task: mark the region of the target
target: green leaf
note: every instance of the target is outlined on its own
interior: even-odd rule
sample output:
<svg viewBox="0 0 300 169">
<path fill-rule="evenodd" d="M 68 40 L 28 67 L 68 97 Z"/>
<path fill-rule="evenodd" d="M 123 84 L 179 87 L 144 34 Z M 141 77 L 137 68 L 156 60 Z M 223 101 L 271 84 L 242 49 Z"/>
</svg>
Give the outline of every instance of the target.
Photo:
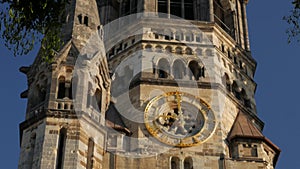
<svg viewBox="0 0 300 169">
<path fill-rule="evenodd" d="M 9 14 L 10 18 L 14 18 L 14 15 L 12 7 L 9 11 Z"/>
<path fill-rule="evenodd" d="M 47 6 L 47 2 L 45 2 L 43 6 L 43 8 L 44 10 Z"/>
</svg>

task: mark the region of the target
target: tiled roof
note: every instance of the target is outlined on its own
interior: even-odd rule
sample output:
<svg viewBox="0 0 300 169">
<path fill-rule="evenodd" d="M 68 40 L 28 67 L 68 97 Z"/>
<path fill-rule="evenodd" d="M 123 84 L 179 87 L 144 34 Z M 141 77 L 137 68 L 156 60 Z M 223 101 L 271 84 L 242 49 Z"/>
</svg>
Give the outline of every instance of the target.
<svg viewBox="0 0 300 169">
<path fill-rule="evenodd" d="M 255 138 L 264 138 L 264 137 L 260 130 L 256 127 L 254 125 L 244 113 L 240 112 L 237 116 L 234 123 L 228 136 L 229 141 L 230 140 L 236 137 L 240 137 Z"/>
</svg>

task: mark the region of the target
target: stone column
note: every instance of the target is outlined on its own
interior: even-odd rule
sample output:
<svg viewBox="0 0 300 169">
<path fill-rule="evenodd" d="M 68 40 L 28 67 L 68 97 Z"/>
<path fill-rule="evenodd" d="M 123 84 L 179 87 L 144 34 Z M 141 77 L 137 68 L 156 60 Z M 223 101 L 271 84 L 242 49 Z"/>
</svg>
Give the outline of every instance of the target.
<svg viewBox="0 0 300 169">
<path fill-rule="evenodd" d="M 236 2 L 237 8 L 236 6 L 237 12 L 237 21 L 238 31 L 239 41 L 238 41 L 241 46 L 244 47 L 244 35 L 243 20 L 242 7 L 241 2 L 242 1 L 238 0 Z"/>
<path fill-rule="evenodd" d="M 233 22 L 234 36 L 235 40 L 239 43 L 239 39 L 238 28 L 238 21 L 236 11 L 235 9 L 234 11 L 232 11 L 233 18 Z"/>
<path fill-rule="evenodd" d="M 214 4 L 213 0 L 209 0 L 209 20 L 210 22 L 214 22 L 214 9 L 213 4 Z"/>
<path fill-rule="evenodd" d="M 170 0 L 167 0 L 167 8 L 168 18 L 170 18 L 171 9 L 170 8 Z"/>
<path fill-rule="evenodd" d="M 242 1 L 242 7 L 243 17 L 243 21 L 244 37 L 244 42 L 245 50 L 250 51 L 249 39 L 248 28 L 247 18 L 246 9 L 246 2 L 243 0 Z"/>
<path fill-rule="evenodd" d="M 120 0 L 119 7 L 119 17 L 121 17 L 123 12 L 122 13 L 122 8 L 123 0 Z"/>
<path fill-rule="evenodd" d="M 181 17 L 184 18 L 185 18 L 185 7 L 184 0 L 181 0 Z"/>
</svg>

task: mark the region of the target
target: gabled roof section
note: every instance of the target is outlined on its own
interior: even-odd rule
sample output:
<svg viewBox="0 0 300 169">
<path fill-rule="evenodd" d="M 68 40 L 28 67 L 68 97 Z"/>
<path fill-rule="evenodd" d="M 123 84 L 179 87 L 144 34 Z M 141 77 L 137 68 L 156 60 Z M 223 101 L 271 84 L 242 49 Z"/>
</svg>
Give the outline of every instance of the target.
<svg viewBox="0 0 300 169">
<path fill-rule="evenodd" d="M 240 112 L 239 112 L 232 127 L 230 132 L 228 136 L 229 141 L 230 140 L 237 137 L 250 138 L 264 138 L 264 137 L 260 130 L 256 127 L 254 125 L 244 113 Z"/>
<path fill-rule="evenodd" d="M 105 116 L 106 121 L 106 125 L 118 131 L 123 132 L 127 135 L 131 135 L 132 134 L 131 132 L 126 126 L 122 119 L 120 114 L 116 108 L 113 102 L 110 102 L 110 104 Z"/>
<path fill-rule="evenodd" d="M 54 58 L 54 60 L 56 63 L 67 62 L 71 62 L 69 61 L 74 62 L 71 64 L 75 64 L 75 62 L 79 54 L 79 50 L 77 48 L 74 44 L 72 40 L 71 40 L 67 42 L 57 54 Z"/>
</svg>

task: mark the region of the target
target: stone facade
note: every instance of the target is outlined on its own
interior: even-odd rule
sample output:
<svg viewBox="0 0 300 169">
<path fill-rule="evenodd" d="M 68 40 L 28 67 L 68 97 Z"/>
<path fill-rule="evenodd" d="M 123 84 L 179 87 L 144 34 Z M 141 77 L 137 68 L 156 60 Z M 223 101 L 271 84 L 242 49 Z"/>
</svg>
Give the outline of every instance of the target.
<svg viewBox="0 0 300 169">
<path fill-rule="evenodd" d="M 23 67 L 19 70 L 28 76 L 28 89 L 20 95 L 28 100 L 25 122 L 20 123 L 21 147 L 19 169 L 43 168 L 68 169 L 80 168 L 95 169 L 146 169 L 150 168 L 165 169 L 274 169 L 281 150 L 261 134 L 264 124 L 258 117 L 254 97 L 256 85 L 253 79 L 256 67 L 256 62 L 251 55 L 249 42 L 246 10 L 247 0 L 189 0 L 185 1 L 165 0 L 142 0 L 124 1 L 108 0 L 104 1 L 92 0 L 72 0 L 66 9 L 66 21 L 63 25 L 62 36 L 65 43 L 51 64 L 43 62 L 39 55 L 30 67 Z M 194 138 L 195 146 L 168 146 L 158 140 L 145 125 L 144 117 L 148 106 L 158 96 L 175 91 L 195 96 L 203 101 L 214 114 L 214 125 L 211 133 L 205 133 L 200 129 L 201 137 L 208 137 L 201 144 Z M 176 107 L 182 114 L 180 104 L 194 106 L 195 100 L 179 100 Z M 204 125 L 210 117 L 200 110 L 203 115 Z M 175 100 L 167 104 L 174 104 L 178 96 L 174 96 Z M 168 137 L 176 137 L 167 132 Z M 175 16 L 187 19 L 180 19 Z"/>
</svg>

